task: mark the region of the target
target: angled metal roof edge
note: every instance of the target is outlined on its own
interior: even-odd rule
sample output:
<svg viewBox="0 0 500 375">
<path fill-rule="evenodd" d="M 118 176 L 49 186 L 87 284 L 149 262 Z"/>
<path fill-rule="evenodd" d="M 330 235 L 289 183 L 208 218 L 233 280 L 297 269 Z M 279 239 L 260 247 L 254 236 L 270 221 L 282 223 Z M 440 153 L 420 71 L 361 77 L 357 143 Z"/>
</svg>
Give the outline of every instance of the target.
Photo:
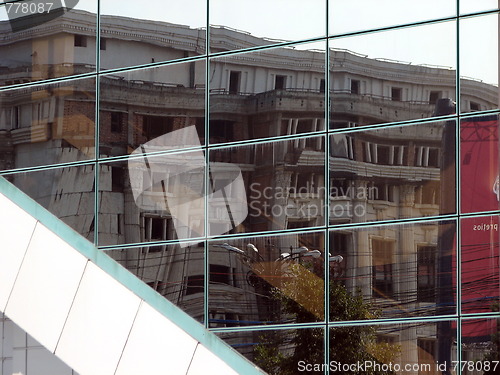
<svg viewBox="0 0 500 375">
<path fill-rule="evenodd" d="M 159 294 L 102 251 L 98 249 L 90 242 L 34 200 L 4 178 L 0 176 L 0 192 L 33 217 L 99 267 L 118 281 L 132 292 L 170 320 L 230 366 L 234 370 L 241 374 L 267 374 L 214 334 L 209 331 L 197 321 L 171 302 Z"/>
</svg>

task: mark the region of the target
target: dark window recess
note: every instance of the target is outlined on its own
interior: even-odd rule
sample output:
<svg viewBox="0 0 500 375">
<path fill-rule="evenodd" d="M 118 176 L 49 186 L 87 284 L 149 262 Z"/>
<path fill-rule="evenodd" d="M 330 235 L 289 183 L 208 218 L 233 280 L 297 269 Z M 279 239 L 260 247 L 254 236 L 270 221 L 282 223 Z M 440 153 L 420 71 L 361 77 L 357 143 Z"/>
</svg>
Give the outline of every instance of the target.
<svg viewBox="0 0 500 375">
<path fill-rule="evenodd" d="M 164 219 L 160 218 L 152 218 L 151 221 L 151 240 L 163 240 L 164 238 Z"/>
<path fill-rule="evenodd" d="M 342 178 L 332 178 L 331 180 L 330 189 L 330 193 L 331 197 L 337 197 L 348 196 L 352 197 L 353 191 L 352 192 L 354 184 L 351 185 L 351 180 L 346 179 Z"/>
<path fill-rule="evenodd" d="M 100 38 L 100 50 L 106 50 L 106 45 L 107 39 L 103 38 Z"/>
<path fill-rule="evenodd" d="M 312 193 L 313 188 L 311 180 L 312 175 L 310 174 L 312 173 L 299 173 L 295 176 L 297 176 L 297 180 L 296 193 L 303 194 L 307 194 Z"/>
<path fill-rule="evenodd" d="M 155 138 L 170 132 L 174 129 L 173 128 L 174 118 L 170 117 L 150 116 L 143 116 L 143 132 L 145 136 L 149 139 Z"/>
<path fill-rule="evenodd" d="M 120 133 L 122 132 L 122 128 L 123 114 L 119 112 L 112 112 L 111 115 L 111 132 L 116 133 Z"/>
<path fill-rule="evenodd" d="M 222 120 L 211 120 L 209 124 L 210 130 L 210 137 L 216 139 L 214 140 L 220 142 L 225 141 L 229 141 L 234 140 L 234 135 L 233 131 L 234 125 L 234 121 Z"/>
<path fill-rule="evenodd" d="M 21 109 L 19 106 L 15 106 L 12 110 L 13 116 L 13 129 L 19 129 L 21 126 Z"/>
<path fill-rule="evenodd" d="M 332 277 L 342 284 L 346 284 L 346 277 L 338 277 L 345 274 L 347 268 L 348 262 L 348 250 L 350 246 L 352 235 L 347 233 L 332 232 L 330 235 L 330 253 L 335 256 L 340 254 L 344 258 L 342 262 L 338 263 L 333 263 L 329 266 L 333 267 L 333 272 Z M 334 276 L 337 275 L 337 277 Z"/>
<path fill-rule="evenodd" d="M 319 89 L 320 93 L 324 93 L 326 90 L 326 84 L 325 79 L 321 79 L 320 81 L 320 85 Z"/>
<path fill-rule="evenodd" d="M 429 97 L 429 104 L 434 105 L 435 105 L 438 100 L 442 98 L 442 92 L 440 91 L 431 91 Z"/>
<path fill-rule="evenodd" d="M 147 216 L 144 217 L 143 236 L 145 242 L 160 241 L 166 240 L 168 235 L 171 231 L 172 224 L 172 220 L 167 217 L 151 217 Z M 166 245 L 159 245 L 157 246 L 152 246 L 148 248 L 144 248 L 142 252 L 147 253 L 161 252 L 166 250 Z"/>
<path fill-rule="evenodd" d="M 480 109 L 480 104 L 475 102 L 472 102 L 471 100 L 470 105 L 470 110 L 473 111 L 479 111 Z"/>
<path fill-rule="evenodd" d="M 124 188 L 124 169 L 121 167 L 112 167 L 111 169 L 111 173 L 112 191 L 115 192 L 123 192 Z"/>
<path fill-rule="evenodd" d="M 229 81 L 229 93 L 232 94 L 238 94 L 240 90 L 241 71 L 232 71 L 230 72 Z"/>
<path fill-rule="evenodd" d="M 330 238 L 330 247 L 332 255 L 336 255 L 340 254 L 343 255 L 347 254 L 347 252 L 349 245 L 351 234 L 336 232 L 332 232 Z"/>
<path fill-rule="evenodd" d="M 282 75 L 276 75 L 275 80 L 275 89 L 278 90 L 282 90 L 286 89 L 286 76 Z"/>
<path fill-rule="evenodd" d="M 298 220 L 300 221 L 288 221 L 287 224 L 287 229 L 293 229 L 308 228 L 312 225 L 310 220 L 302 221 Z"/>
<path fill-rule="evenodd" d="M 440 165 L 439 158 L 440 156 L 439 149 L 435 148 L 430 148 L 429 151 L 428 162 L 428 166 L 431 167 L 439 167 Z"/>
<path fill-rule="evenodd" d="M 417 300 L 420 302 L 435 302 L 436 276 L 436 260 L 437 250 L 435 246 L 419 246 L 417 252 L 417 262 L 418 266 L 417 277 Z"/>
<path fill-rule="evenodd" d="M 374 297 L 391 298 L 393 295 L 393 250 L 394 243 L 391 241 L 372 239 L 372 283 L 373 295 Z"/>
<path fill-rule="evenodd" d="M 380 200 L 385 201 L 385 185 L 386 184 L 378 182 L 380 183 L 373 183 L 370 190 L 371 195 L 370 198 L 374 200 Z"/>
<path fill-rule="evenodd" d="M 394 101 L 401 101 L 402 99 L 402 88 L 398 88 L 394 87 L 391 90 L 391 100 Z"/>
<path fill-rule="evenodd" d="M 87 45 L 87 37 L 83 35 L 74 35 L 74 46 L 77 47 L 86 47 Z"/>
<path fill-rule="evenodd" d="M 430 339 L 424 339 L 418 338 L 417 340 L 417 344 L 419 348 L 428 353 L 433 357 L 435 356 L 436 352 L 436 340 Z M 421 355 L 421 353 L 419 350 L 419 355 Z M 419 362 L 423 362 L 421 361 L 419 360 Z"/>
<path fill-rule="evenodd" d="M 388 146 L 383 146 L 379 145 L 378 147 L 377 145 L 377 163 L 380 164 L 388 165 L 393 163 L 390 163 L 390 147 Z"/>
<path fill-rule="evenodd" d="M 204 277 L 201 273 L 201 275 L 196 275 L 185 277 L 185 295 L 189 295 L 193 294 L 202 293 L 204 292 Z"/>
<path fill-rule="evenodd" d="M 359 95 L 360 93 L 360 81 L 358 80 L 351 80 L 350 90 L 351 94 L 354 94 Z"/>
<path fill-rule="evenodd" d="M 209 281 L 212 283 L 217 283 L 221 284 L 232 285 L 231 282 L 230 268 L 226 266 L 221 265 L 217 265 L 211 264 L 209 270 L 210 276 Z"/>
<path fill-rule="evenodd" d="M 123 220 L 122 214 L 117 214 L 117 225 L 118 235 L 123 234 L 123 227 L 122 218 Z"/>
<path fill-rule="evenodd" d="M 296 134 L 304 133 L 313 131 L 313 119 L 299 119 L 297 125 L 297 127 Z"/>
<path fill-rule="evenodd" d="M 393 202 L 394 201 L 393 192 L 393 186 L 390 185 L 382 182 L 377 182 L 379 183 L 374 183 L 370 188 L 369 195 L 370 193 L 370 198 L 374 200 L 387 201 Z"/>
</svg>

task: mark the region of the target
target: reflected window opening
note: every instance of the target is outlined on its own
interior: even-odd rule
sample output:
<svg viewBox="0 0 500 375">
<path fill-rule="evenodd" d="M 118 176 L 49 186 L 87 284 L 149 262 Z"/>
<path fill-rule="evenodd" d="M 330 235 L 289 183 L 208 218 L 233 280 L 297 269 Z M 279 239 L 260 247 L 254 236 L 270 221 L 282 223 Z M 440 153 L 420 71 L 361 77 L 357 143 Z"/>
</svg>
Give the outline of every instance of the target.
<svg viewBox="0 0 500 375">
<path fill-rule="evenodd" d="M 391 90 L 391 100 L 394 101 L 402 101 L 402 88 L 394 87 L 392 87 Z"/>
<path fill-rule="evenodd" d="M 358 80 L 351 79 L 350 90 L 351 94 L 359 95 L 360 93 L 360 81 Z"/>
<path fill-rule="evenodd" d="M 231 71 L 229 77 L 229 93 L 232 94 L 238 94 L 240 91 L 241 71 Z"/>
<path fill-rule="evenodd" d="M 77 47 L 87 47 L 87 38 L 85 35 L 81 35 L 75 34 L 74 37 L 74 46 Z"/>
<path fill-rule="evenodd" d="M 286 86 L 287 76 L 283 75 L 276 75 L 275 80 L 275 85 L 274 89 L 277 90 L 285 90 L 286 88 Z"/>
<path fill-rule="evenodd" d="M 429 104 L 434 105 L 436 104 L 438 100 L 442 98 L 442 91 L 431 91 L 429 95 Z"/>
<path fill-rule="evenodd" d="M 436 263 L 437 250 L 437 246 L 418 246 L 417 251 L 417 302 L 435 302 L 436 275 L 437 261 Z"/>
<path fill-rule="evenodd" d="M 100 39 L 100 50 L 102 51 L 106 50 L 107 44 L 107 39 L 102 37 Z"/>
<path fill-rule="evenodd" d="M 372 279 L 373 297 L 386 298 L 393 298 L 393 258 L 395 241 L 378 239 L 372 239 Z"/>
</svg>

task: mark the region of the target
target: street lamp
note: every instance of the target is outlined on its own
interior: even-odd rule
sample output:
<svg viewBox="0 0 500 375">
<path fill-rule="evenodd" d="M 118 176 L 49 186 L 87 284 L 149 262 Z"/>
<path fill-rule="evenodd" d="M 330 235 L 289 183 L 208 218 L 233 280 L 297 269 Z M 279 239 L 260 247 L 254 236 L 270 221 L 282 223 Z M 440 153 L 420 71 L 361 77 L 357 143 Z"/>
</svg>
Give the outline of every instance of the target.
<svg viewBox="0 0 500 375">
<path fill-rule="evenodd" d="M 229 251 L 235 252 L 242 255 L 246 255 L 244 251 L 234 246 L 230 245 L 227 243 L 222 243 L 224 244 L 214 245 L 212 246 L 216 247 L 223 248 Z"/>
</svg>

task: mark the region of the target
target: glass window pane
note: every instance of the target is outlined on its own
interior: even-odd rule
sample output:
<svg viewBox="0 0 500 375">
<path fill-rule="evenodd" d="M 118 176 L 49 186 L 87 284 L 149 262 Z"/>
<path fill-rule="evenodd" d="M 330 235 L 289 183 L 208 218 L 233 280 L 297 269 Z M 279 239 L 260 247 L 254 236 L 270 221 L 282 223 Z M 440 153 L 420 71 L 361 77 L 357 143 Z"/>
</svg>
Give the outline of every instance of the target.
<svg viewBox="0 0 500 375">
<path fill-rule="evenodd" d="M 462 331 L 462 345 L 461 349 L 462 353 L 462 363 L 463 369 L 462 374 L 467 375 L 481 374 L 488 375 L 492 375 L 498 373 L 500 364 L 500 345 L 499 340 L 500 328 L 498 319 L 468 319 L 462 321 L 461 327 Z M 498 304 L 496 310 L 498 312 Z"/>
<path fill-rule="evenodd" d="M 394 373 L 431 374 L 451 373 L 457 360 L 457 344 L 456 321 L 444 321 L 440 322 L 418 322 L 410 324 L 372 325 L 360 325 L 330 328 L 330 372 L 354 373 L 353 368 L 364 374 L 390 374 Z"/>
<path fill-rule="evenodd" d="M 209 328 L 236 327 L 253 325 L 315 322 L 324 320 L 324 237 L 322 232 L 308 232 L 289 235 L 216 240 L 209 242 L 209 324 Z"/>
<path fill-rule="evenodd" d="M 486 110 L 497 109 L 499 104 L 498 73 L 498 14 L 468 18 L 460 20 L 460 65 L 461 87 L 461 112 L 470 112 Z M 476 50 L 479 39 L 481 42 L 481 50 Z"/>
<path fill-rule="evenodd" d="M 337 224 L 431 216 L 455 212 L 455 180 L 454 163 L 455 143 L 454 139 L 455 123 L 452 121 L 447 123 L 442 122 L 385 128 L 373 130 L 338 133 L 330 136 L 330 224 Z"/>
<path fill-rule="evenodd" d="M 324 36 L 326 35 L 326 0 L 310 0 L 306 4 L 299 0 L 284 1 L 280 0 L 249 0 L 235 2 L 230 0 L 210 0 L 209 11 L 211 29 L 210 30 L 210 52 L 219 52 L 272 44 L 282 41 L 291 41 Z"/>
<path fill-rule="evenodd" d="M 439 315 L 455 313 L 455 261 L 454 246 L 456 226 L 454 222 L 429 222 L 422 223 L 334 230 L 330 231 L 330 320 L 341 321 Z M 346 310 L 346 305 L 359 306 L 359 310 Z"/>
<path fill-rule="evenodd" d="M 436 102 L 440 99 L 455 100 L 456 78 L 455 22 L 445 22 L 436 24 L 394 30 L 331 40 L 330 68 L 331 120 L 336 128 L 419 119 L 443 114 L 437 112 Z"/>
<path fill-rule="evenodd" d="M 445 0 L 437 2 L 430 0 L 425 0 L 417 2 L 410 0 L 352 0 L 348 1 L 336 0 L 329 0 L 329 30 L 330 34 L 338 34 L 356 31 L 367 30 L 396 25 L 454 16 L 456 12 L 455 0 Z M 400 43 L 397 48 L 401 47 Z"/>
<path fill-rule="evenodd" d="M 7 86 L 46 79 L 92 72 L 96 70 L 96 16 L 97 0 L 77 1 L 74 7 L 63 8 L 61 1 L 45 2 L 34 0 L 27 0 L 12 4 L 0 4 L 0 33 L 3 37 L 0 42 L 0 86 Z"/>
<path fill-rule="evenodd" d="M 465 213 L 495 210 L 499 210 L 499 198 L 500 194 L 499 187 L 498 154 L 498 115 L 463 118 L 460 125 L 461 183 L 461 211 Z"/>
<path fill-rule="evenodd" d="M 322 374 L 325 360 L 324 339 L 325 331 L 321 328 L 309 328 L 305 329 L 295 329 L 256 331 L 224 332 L 215 333 L 228 344 L 254 363 L 268 374 L 294 374 L 299 373 L 318 374 Z"/>
<path fill-rule="evenodd" d="M 83 79 L 0 91 L 0 117 L 2 153 L 0 168 L 4 170 L 8 169 L 38 166 L 80 161 L 95 158 L 95 78 Z"/>
<path fill-rule="evenodd" d="M 149 152 L 158 152 L 189 147 L 199 147 L 204 144 L 205 90 L 205 59 L 191 62 L 176 64 L 133 71 L 116 73 L 102 76 L 100 80 L 100 157 L 116 156 Z"/>
<path fill-rule="evenodd" d="M 228 147 L 210 150 L 209 156 L 211 172 L 210 181 L 212 193 L 209 197 L 209 234 L 213 236 L 225 233 L 244 233 L 263 231 L 306 228 L 324 225 L 324 197 L 325 193 L 324 170 L 324 137 L 310 137 L 291 140 L 251 145 Z"/>
<path fill-rule="evenodd" d="M 103 0 L 101 4 L 101 31 L 100 66 L 102 70 L 168 61 L 203 54 L 205 50 L 206 20 L 206 0 L 190 0 L 179 2 L 170 2 L 166 11 L 164 1 L 148 0 L 147 4 L 142 4 L 132 0 Z"/>
<path fill-rule="evenodd" d="M 38 203 L 90 241 L 94 242 L 94 210 L 95 194 L 94 189 L 95 179 L 94 164 L 85 165 L 26 172 L 9 175 L 5 175 L 5 178 Z"/>
<path fill-rule="evenodd" d="M 137 156 L 126 161 L 103 163 L 99 165 L 99 246 L 172 240 L 186 240 L 204 236 L 205 200 L 204 194 L 205 162 L 203 152 L 198 151 Z M 192 244 L 188 242 L 179 245 L 183 248 Z"/>
<path fill-rule="evenodd" d="M 462 305 L 462 313 L 469 313 L 492 312 L 498 311 L 498 303 L 500 296 L 499 267 L 500 251 L 498 237 L 499 216 L 486 216 L 481 217 L 466 218 L 461 220 L 461 249 L 462 277 L 461 287 Z"/>
<path fill-rule="evenodd" d="M 202 242 L 186 247 L 182 247 L 177 244 L 161 244 L 138 247 L 132 247 L 115 250 L 106 250 L 107 254 L 164 297 L 179 307 L 198 321 L 204 322 L 204 247 Z M 154 217 L 145 224 L 155 226 Z M 158 238 L 150 241 L 158 240 L 162 240 Z"/>
<path fill-rule="evenodd" d="M 300 45 L 293 48 L 279 48 L 245 54 L 239 54 L 210 59 L 210 143 L 217 143 L 304 133 L 323 130 L 325 114 L 325 42 Z"/>
</svg>

